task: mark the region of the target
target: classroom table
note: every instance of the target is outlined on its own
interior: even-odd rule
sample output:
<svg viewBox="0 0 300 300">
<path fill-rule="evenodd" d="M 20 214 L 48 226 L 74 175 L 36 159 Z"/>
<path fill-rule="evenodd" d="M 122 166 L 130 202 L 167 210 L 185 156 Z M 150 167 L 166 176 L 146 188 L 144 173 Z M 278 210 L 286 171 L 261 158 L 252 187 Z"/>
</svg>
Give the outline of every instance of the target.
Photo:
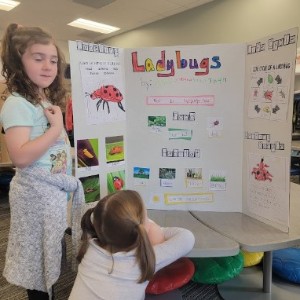
<svg viewBox="0 0 300 300">
<path fill-rule="evenodd" d="M 300 151 L 300 140 L 292 140 L 291 147 L 292 152 L 293 150 Z"/>
<path fill-rule="evenodd" d="M 187 211 L 178 211 L 174 210 L 170 211 L 164 210 L 148 210 L 148 217 L 158 224 L 163 227 L 181 227 L 186 228 L 193 232 L 195 236 L 195 243 L 194 247 L 191 252 L 186 256 L 190 257 L 216 257 L 233 256 L 239 254 L 239 244 L 231 239 L 228 238 L 209 228 L 200 222 L 196 219 Z"/>
<path fill-rule="evenodd" d="M 290 205 L 290 228 L 288 233 L 283 232 L 258 220 L 239 212 L 209 212 L 195 211 L 191 212 L 193 216 L 199 220 L 203 224 L 225 236 L 234 240 L 240 245 L 241 249 L 250 252 L 264 252 L 263 277 L 263 291 L 269 293 L 271 292 L 272 277 L 272 251 L 280 249 L 292 247 L 300 245 L 300 185 L 291 182 Z"/>
</svg>

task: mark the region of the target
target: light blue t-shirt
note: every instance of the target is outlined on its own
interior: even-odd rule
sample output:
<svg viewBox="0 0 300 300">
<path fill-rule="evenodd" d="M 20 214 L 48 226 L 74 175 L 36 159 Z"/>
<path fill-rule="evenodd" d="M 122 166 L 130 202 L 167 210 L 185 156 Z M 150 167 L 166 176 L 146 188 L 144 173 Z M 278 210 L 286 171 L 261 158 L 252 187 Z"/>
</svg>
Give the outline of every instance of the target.
<svg viewBox="0 0 300 300">
<path fill-rule="evenodd" d="M 27 126 L 31 127 L 30 140 L 33 140 L 46 132 L 50 125 L 47 118 L 44 114 L 43 110 L 51 104 L 45 101 L 42 104 L 34 105 L 18 94 L 15 93 L 9 96 L 4 103 L 0 115 L 0 121 L 2 124 L 4 131 L 11 127 L 20 126 Z M 72 163 L 70 151 L 70 145 L 68 137 L 64 129 L 56 142 L 48 149 L 48 151 L 32 164 L 46 169 L 53 173 L 61 173 L 71 175 L 72 167 Z"/>
</svg>

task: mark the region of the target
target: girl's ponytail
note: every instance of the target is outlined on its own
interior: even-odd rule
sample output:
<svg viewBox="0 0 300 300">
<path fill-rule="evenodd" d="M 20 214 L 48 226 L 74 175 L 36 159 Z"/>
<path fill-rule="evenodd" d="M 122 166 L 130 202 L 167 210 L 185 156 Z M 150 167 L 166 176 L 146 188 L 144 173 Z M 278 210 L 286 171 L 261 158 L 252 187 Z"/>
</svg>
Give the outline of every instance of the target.
<svg viewBox="0 0 300 300">
<path fill-rule="evenodd" d="M 137 239 L 136 258 L 140 268 L 141 272 L 141 276 L 139 280 L 139 283 L 141 283 L 152 278 L 155 272 L 155 254 L 153 248 L 151 244 L 144 226 L 140 224 L 135 226 L 137 226 L 138 235 Z"/>
<path fill-rule="evenodd" d="M 81 244 L 77 257 L 78 262 L 80 263 L 86 252 L 88 247 L 89 239 L 97 237 L 95 229 L 91 219 L 94 208 L 89 208 L 85 213 L 82 218 L 81 223 L 82 233 L 81 240 Z"/>
<path fill-rule="evenodd" d="M 2 39 L 1 48 L 1 55 L 2 67 L 1 74 L 4 78 L 8 79 L 12 76 L 12 72 L 13 73 L 11 64 L 14 64 L 18 62 L 15 62 L 14 50 L 12 47 L 12 40 L 13 36 L 17 29 L 19 25 L 14 23 L 13 23 L 8 26 L 4 35 Z M 20 63 L 21 62 L 19 58 L 18 63 Z"/>
</svg>

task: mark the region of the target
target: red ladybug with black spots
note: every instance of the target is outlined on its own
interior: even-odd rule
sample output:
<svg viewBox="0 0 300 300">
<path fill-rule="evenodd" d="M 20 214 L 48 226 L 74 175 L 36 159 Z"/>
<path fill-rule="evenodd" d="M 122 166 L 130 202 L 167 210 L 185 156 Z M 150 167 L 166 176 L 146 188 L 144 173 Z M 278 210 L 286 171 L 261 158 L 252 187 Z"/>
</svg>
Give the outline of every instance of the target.
<svg viewBox="0 0 300 300">
<path fill-rule="evenodd" d="M 113 179 L 113 183 L 114 187 L 116 190 L 120 190 L 122 189 L 124 185 L 124 181 L 119 177 L 118 176 L 114 176 Z"/>
<path fill-rule="evenodd" d="M 90 94 L 86 93 L 93 100 L 99 99 L 96 104 L 97 110 L 97 112 L 99 108 L 102 102 L 103 102 L 103 111 L 106 104 L 107 110 L 109 114 L 110 112 L 109 102 L 115 102 L 121 110 L 125 112 L 125 110 L 121 102 L 123 100 L 123 96 L 119 89 L 113 85 L 104 85 L 106 86 L 101 86 L 101 87 Z"/>
</svg>

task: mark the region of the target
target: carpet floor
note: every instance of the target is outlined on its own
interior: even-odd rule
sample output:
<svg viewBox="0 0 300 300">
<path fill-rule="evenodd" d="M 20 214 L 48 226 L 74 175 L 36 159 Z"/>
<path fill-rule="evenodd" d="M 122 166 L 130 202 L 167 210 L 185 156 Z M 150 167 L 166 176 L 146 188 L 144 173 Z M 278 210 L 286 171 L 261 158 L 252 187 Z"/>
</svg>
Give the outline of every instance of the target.
<svg viewBox="0 0 300 300">
<path fill-rule="evenodd" d="M 7 245 L 7 241 L 9 229 L 10 211 L 7 196 L 0 192 L 0 300 L 24 300 L 28 298 L 25 289 L 9 284 L 2 275 L 5 259 L 5 254 Z M 71 291 L 76 275 L 77 274 L 71 270 L 71 256 L 72 250 L 71 237 L 67 234 L 65 235 L 66 247 L 66 257 L 63 263 L 62 271 L 59 279 L 54 286 L 54 290 L 55 300 L 67 300 Z M 183 300 L 224 300 L 220 294 L 217 285 L 207 285 L 191 282 L 179 289 Z M 164 299 L 160 296 L 154 296 L 153 299 Z M 165 300 L 173 300 L 166 296 Z M 124 298 L 119 300 L 125 300 Z"/>
</svg>

